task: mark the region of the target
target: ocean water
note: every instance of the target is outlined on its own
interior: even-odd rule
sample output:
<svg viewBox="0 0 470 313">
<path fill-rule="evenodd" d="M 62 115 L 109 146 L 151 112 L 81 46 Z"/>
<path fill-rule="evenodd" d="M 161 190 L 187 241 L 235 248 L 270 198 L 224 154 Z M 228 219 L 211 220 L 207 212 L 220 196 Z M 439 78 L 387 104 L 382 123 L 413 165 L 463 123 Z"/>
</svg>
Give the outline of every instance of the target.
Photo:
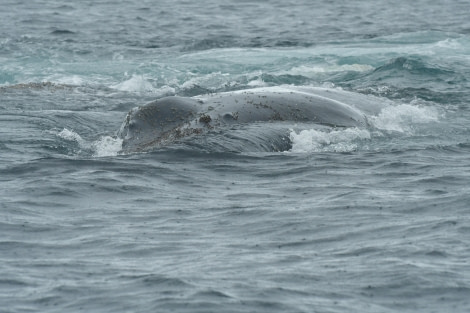
<svg viewBox="0 0 470 313">
<path fill-rule="evenodd" d="M 156 1 L 40 1 L 0 0 L 0 255 L 0 312 L 470 312 L 470 175 L 470 3 L 466 1 L 339 1 L 254 1 L 250 0 Z M 380 110 L 363 112 L 369 122 L 366 128 L 318 128 L 306 123 L 267 124 L 259 123 L 215 131 L 143 153 L 124 153 L 117 133 L 129 109 L 169 95 L 192 96 L 256 88 L 286 87 L 321 88 L 345 94 L 343 103 L 376 105 Z M 261 143 L 264 134 L 279 130 L 290 143 L 284 151 L 272 151 Z"/>
</svg>

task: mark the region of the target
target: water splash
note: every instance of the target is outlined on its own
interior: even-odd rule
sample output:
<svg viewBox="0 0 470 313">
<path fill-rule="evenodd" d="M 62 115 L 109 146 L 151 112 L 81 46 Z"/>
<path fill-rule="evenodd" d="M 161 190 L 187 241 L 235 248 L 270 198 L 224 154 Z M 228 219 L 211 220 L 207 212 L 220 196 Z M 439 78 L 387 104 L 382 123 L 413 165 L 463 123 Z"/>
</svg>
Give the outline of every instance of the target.
<svg viewBox="0 0 470 313">
<path fill-rule="evenodd" d="M 142 75 L 137 75 L 133 74 L 131 78 L 120 83 L 112 86 L 110 87 L 121 91 L 140 93 L 156 92 L 156 90 L 150 82 Z"/>
<path fill-rule="evenodd" d="M 348 128 L 346 129 L 335 129 L 330 131 L 313 129 L 303 130 L 298 133 L 293 130 L 290 133 L 290 139 L 292 142 L 292 148 L 289 152 L 300 153 L 325 152 L 349 152 L 357 150 L 359 142 L 372 139 L 369 131 L 365 129 L 353 128 Z"/>
<path fill-rule="evenodd" d="M 380 130 L 389 131 L 393 131 L 412 134 L 415 129 L 418 125 L 437 121 L 439 116 L 438 112 L 434 108 L 428 107 L 421 107 L 410 104 L 401 104 L 401 105 L 386 107 L 376 116 L 369 117 L 369 120 L 374 127 Z"/>
<path fill-rule="evenodd" d="M 93 157 L 99 157 L 114 156 L 118 155 L 122 148 L 122 139 L 109 136 L 102 136 L 101 138 L 96 141 L 95 141 L 91 144 L 94 151 Z"/>
<path fill-rule="evenodd" d="M 89 144 L 77 133 L 68 129 L 64 128 L 62 131 L 57 134 L 57 136 L 68 141 L 73 141 L 77 142 L 81 149 L 87 149 L 89 148 Z"/>
<path fill-rule="evenodd" d="M 75 142 L 77 143 L 81 151 L 88 152 L 94 157 L 99 157 L 114 156 L 118 155 L 122 148 L 122 139 L 109 136 L 102 136 L 96 141 L 89 142 L 84 139 L 77 133 L 65 128 L 57 134 L 57 136 L 68 141 Z"/>
</svg>

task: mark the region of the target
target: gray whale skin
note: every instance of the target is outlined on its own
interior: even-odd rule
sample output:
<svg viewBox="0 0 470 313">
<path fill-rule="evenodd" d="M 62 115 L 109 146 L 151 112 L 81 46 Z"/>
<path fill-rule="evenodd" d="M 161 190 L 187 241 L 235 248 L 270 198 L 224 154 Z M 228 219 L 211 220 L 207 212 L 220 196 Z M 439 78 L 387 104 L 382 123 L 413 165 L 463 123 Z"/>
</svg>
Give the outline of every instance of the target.
<svg viewBox="0 0 470 313">
<path fill-rule="evenodd" d="M 144 151 L 171 143 L 181 138 L 202 133 L 208 130 L 218 127 L 244 123 L 281 121 L 304 122 L 334 127 L 364 127 L 367 122 L 364 114 L 353 106 L 343 103 L 349 99 L 352 93 L 323 88 L 291 87 L 266 87 L 192 97 L 179 97 L 175 96 L 162 98 L 148 104 L 134 108 L 128 113 L 118 133 L 118 137 L 123 140 L 122 151 Z"/>
</svg>

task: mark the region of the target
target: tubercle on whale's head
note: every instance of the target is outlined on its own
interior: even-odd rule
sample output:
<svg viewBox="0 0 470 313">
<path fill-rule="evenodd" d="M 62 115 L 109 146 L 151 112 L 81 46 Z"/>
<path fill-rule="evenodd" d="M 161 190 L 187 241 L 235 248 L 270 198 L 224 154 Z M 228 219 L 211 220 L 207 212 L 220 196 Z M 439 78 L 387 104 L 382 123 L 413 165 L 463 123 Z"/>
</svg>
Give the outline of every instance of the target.
<svg viewBox="0 0 470 313">
<path fill-rule="evenodd" d="M 168 133 L 189 122 L 195 115 L 196 110 L 194 104 L 195 100 L 177 97 L 167 97 L 130 110 L 126 116 L 117 134 L 119 138 L 123 139 L 123 149 L 139 150 L 141 148 L 158 142 L 166 137 Z"/>
</svg>

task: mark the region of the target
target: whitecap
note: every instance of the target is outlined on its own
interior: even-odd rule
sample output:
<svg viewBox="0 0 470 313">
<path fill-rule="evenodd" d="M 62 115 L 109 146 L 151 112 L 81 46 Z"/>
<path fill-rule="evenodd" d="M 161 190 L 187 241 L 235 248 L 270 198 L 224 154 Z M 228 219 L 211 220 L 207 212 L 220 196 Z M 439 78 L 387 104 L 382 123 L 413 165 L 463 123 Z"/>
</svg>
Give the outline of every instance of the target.
<svg viewBox="0 0 470 313">
<path fill-rule="evenodd" d="M 65 128 L 56 135 L 64 140 L 76 142 L 81 150 L 91 154 L 94 157 L 117 156 L 122 149 L 122 139 L 109 136 L 102 136 L 95 141 L 89 142 L 84 139 L 77 133 L 71 130 Z"/>
<path fill-rule="evenodd" d="M 292 145 L 290 152 L 299 153 L 328 152 L 347 152 L 356 151 L 358 148 L 358 142 L 371 139 L 371 135 L 369 131 L 365 129 L 353 128 L 347 128 L 345 129 L 322 130 L 312 129 L 302 130 L 298 133 L 292 129 L 290 133 L 290 138 Z"/>
<path fill-rule="evenodd" d="M 265 87 L 269 85 L 267 83 L 263 81 L 261 77 L 257 77 L 256 79 L 250 80 L 247 84 L 247 86 L 252 87 Z"/>
<path fill-rule="evenodd" d="M 68 141 L 73 141 L 77 142 L 80 148 L 83 149 L 89 149 L 90 147 L 90 145 L 77 133 L 73 131 L 66 128 L 65 127 L 62 131 L 57 134 L 57 136 Z"/>
<path fill-rule="evenodd" d="M 95 141 L 91 145 L 94 151 L 93 156 L 97 157 L 114 156 L 115 156 L 121 151 L 122 147 L 122 139 L 109 136 L 102 136 L 101 138 Z"/>
<path fill-rule="evenodd" d="M 415 127 L 418 125 L 437 121 L 439 116 L 438 112 L 434 108 L 428 107 L 421 107 L 409 104 L 402 104 L 395 106 L 390 106 L 383 109 L 381 111 L 378 115 L 369 117 L 369 122 L 376 128 L 380 130 L 401 132 L 404 133 L 412 133 Z"/>
<path fill-rule="evenodd" d="M 155 92 L 155 89 L 151 83 L 142 75 L 137 75 L 133 74 L 131 78 L 118 84 L 110 86 L 111 88 L 116 89 L 121 91 L 141 93 L 151 92 Z"/>
<path fill-rule="evenodd" d="M 341 65 L 331 64 L 333 65 L 326 64 L 321 65 L 302 65 L 294 67 L 287 71 L 283 71 L 278 73 L 279 74 L 300 75 L 306 77 L 315 77 L 316 74 L 323 73 L 346 72 L 365 72 L 374 70 L 373 66 L 366 64 L 345 64 Z"/>
</svg>

